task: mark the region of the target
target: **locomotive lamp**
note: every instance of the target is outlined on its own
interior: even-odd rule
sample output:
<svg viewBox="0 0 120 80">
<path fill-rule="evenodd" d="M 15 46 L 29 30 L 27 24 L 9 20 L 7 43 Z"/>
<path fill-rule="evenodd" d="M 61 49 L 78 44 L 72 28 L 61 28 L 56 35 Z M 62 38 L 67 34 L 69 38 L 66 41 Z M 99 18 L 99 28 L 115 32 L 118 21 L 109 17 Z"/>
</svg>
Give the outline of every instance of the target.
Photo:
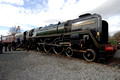
<svg viewBox="0 0 120 80">
<path fill-rule="evenodd" d="M 97 32 L 97 36 L 99 36 L 99 32 Z"/>
</svg>

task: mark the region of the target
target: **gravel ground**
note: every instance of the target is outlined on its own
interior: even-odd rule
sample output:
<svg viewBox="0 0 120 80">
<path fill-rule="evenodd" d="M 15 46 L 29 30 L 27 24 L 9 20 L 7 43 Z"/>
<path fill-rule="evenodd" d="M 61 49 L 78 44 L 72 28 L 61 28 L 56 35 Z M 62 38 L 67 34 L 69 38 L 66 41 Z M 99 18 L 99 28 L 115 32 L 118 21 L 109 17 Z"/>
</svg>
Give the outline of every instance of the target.
<svg viewBox="0 0 120 80">
<path fill-rule="evenodd" d="M 120 60 L 120 49 L 118 49 L 114 57 L 114 59 Z"/>
<path fill-rule="evenodd" d="M 28 51 L 30 52 L 24 51 L 13 51 L 11 52 L 4 52 L 4 54 L 0 54 L 0 80 L 120 80 L 120 69 L 118 69 L 118 68 L 105 65 L 97 63 L 89 62 L 87 62 L 83 60 L 67 58 L 63 56 L 56 56 L 52 54 L 45 53 L 33 51 Z"/>
</svg>

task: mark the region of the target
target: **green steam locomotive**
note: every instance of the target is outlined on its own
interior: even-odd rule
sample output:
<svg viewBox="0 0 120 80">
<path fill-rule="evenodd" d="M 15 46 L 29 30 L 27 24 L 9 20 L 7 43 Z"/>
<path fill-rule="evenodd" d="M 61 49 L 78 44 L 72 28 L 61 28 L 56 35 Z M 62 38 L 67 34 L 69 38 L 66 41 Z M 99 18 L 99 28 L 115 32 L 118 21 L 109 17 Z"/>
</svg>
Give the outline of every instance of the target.
<svg viewBox="0 0 120 80">
<path fill-rule="evenodd" d="M 69 20 L 65 22 L 58 22 L 58 24 L 50 24 L 49 26 L 41 27 L 37 29 L 32 29 L 32 30 L 28 32 L 24 32 L 24 39 L 25 41 L 29 41 L 29 47 L 33 47 L 37 49 L 38 50 L 44 50 L 45 52 L 49 52 L 52 50 L 57 54 L 65 53 L 66 55 L 70 57 L 76 54 L 77 53 L 82 54 L 84 58 L 88 61 L 93 61 L 97 60 L 110 58 L 113 57 L 116 51 L 116 48 L 109 44 L 108 39 L 108 25 L 107 21 L 101 19 L 103 18 L 98 14 L 91 14 L 87 13 L 89 14 L 84 14 L 79 16 L 79 18 L 71 20 Z M 26 38 L 29 37 L 28 39 Z"/>
</svg>

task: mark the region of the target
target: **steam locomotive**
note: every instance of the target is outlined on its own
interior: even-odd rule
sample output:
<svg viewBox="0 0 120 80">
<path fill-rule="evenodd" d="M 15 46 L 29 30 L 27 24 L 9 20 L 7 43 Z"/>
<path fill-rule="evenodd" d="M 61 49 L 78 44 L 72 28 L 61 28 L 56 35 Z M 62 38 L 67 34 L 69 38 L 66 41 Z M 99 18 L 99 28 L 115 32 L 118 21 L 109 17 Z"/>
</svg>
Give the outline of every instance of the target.
<svg viewBox="0 0 120 80">
<path fill-rule="evenodd" d="M 43 50 L 46 52 L 50 52 L 52 49 L 56 54 L 60 54 L 64 52 L 65 52 L 66 55 L 70 57 L 77 53 L 74 52 L 78 52 L 83 55 L 84 58 L 88 61 L 93 61 L 101 59 L 105 59 L 108 58 L 113 57 L 117 49 L 110 44 L 109 45 L 108 38 L 108 25 L 107 21 L 101 19 L 103 18 L 98 14 L 91 14 L 87 13 L 89 14 L 84 14 L 79 16 L 79 18 L 71 20 L 69 20 L 65 22 L 58 22 L 58 24 L 51 24 L 48 26 L 42 27 L 36 28 L 38 29 L 33 29 L 28 32 L 29 31 L 24 32 L 24 39 L 25 41 L 29 41 L 31 45 L 28 45 L 35 48 L 38 50 Z"/>
<path fill-rule="evenodd" d="M 49 26 L 41 27 L 34 29 L 33 29 L 29 31 L 25 31 L 23 34 L 23 44 L 27 44 L 27 47 L 31 47 L 36 49 L 39 50 L 44 50 L 45 52 L 49 52 L 52 50 L 57 54 L 65 53 L 68 57 L 70 57 L 76 54 L 76 52 L 83 55 L 82 56 L 86 59 L 84 60 L 90 61 L 94 61 L 102 59 L 110 58 L 113 57 L 116 51 L 116 48 L 111 45 L 108 41 L 108 25 L 107 21 L 101 19 L 103 18 L 98 14 L 91 14 L 87 13 L 87 14 L 80 15 L 79 18 L 71 20 L 69 20 L 65 22 L 58 22 L 58 24 L 50 24 Z"/>
</svg>

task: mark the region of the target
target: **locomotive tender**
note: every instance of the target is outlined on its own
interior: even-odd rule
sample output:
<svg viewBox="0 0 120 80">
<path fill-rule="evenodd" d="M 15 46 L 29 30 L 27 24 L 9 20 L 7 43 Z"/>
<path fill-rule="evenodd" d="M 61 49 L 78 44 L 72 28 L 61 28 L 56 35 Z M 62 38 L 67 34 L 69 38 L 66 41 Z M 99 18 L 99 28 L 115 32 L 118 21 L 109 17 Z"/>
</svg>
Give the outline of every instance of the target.
<svg viewBox="0 0 120 80">
<path fill-rule="evenodd" d="M 70 57 L 74 55 L 76 51 L 83 55 L 84 58 L 88 61 L 93 61 L 101 59 L 105 59 L 108 58 L 113 57 L 116 51 L 116 48 L 111 46 L 108 42 L 108 23 L 104 20 L 102 20 L 102 17 L 98 14 L 88 14 L 90 13 L 79 16 L 79 18 L 71 20 L 69 20 L 65 22 L 58 22 L 58 24 L 49 24 L 51 25 L 36 29 L 32 29 L 31 31 L 27 32 L 28 31 L 24 32 L 24 39 L 26 42 L 28 39 L 26 40 L 26 37 L 28 37 L 28 33 L 29 33 L 29 41 L 31 45 L 28 45 L 34 47 L 38 50 L 43 50 L 46 52 L 50 52 L 48 51 L 53 50 L 55 54 L 60 54 L 64 52 L 65 52 L 66 55 Z"/>
</svg>

